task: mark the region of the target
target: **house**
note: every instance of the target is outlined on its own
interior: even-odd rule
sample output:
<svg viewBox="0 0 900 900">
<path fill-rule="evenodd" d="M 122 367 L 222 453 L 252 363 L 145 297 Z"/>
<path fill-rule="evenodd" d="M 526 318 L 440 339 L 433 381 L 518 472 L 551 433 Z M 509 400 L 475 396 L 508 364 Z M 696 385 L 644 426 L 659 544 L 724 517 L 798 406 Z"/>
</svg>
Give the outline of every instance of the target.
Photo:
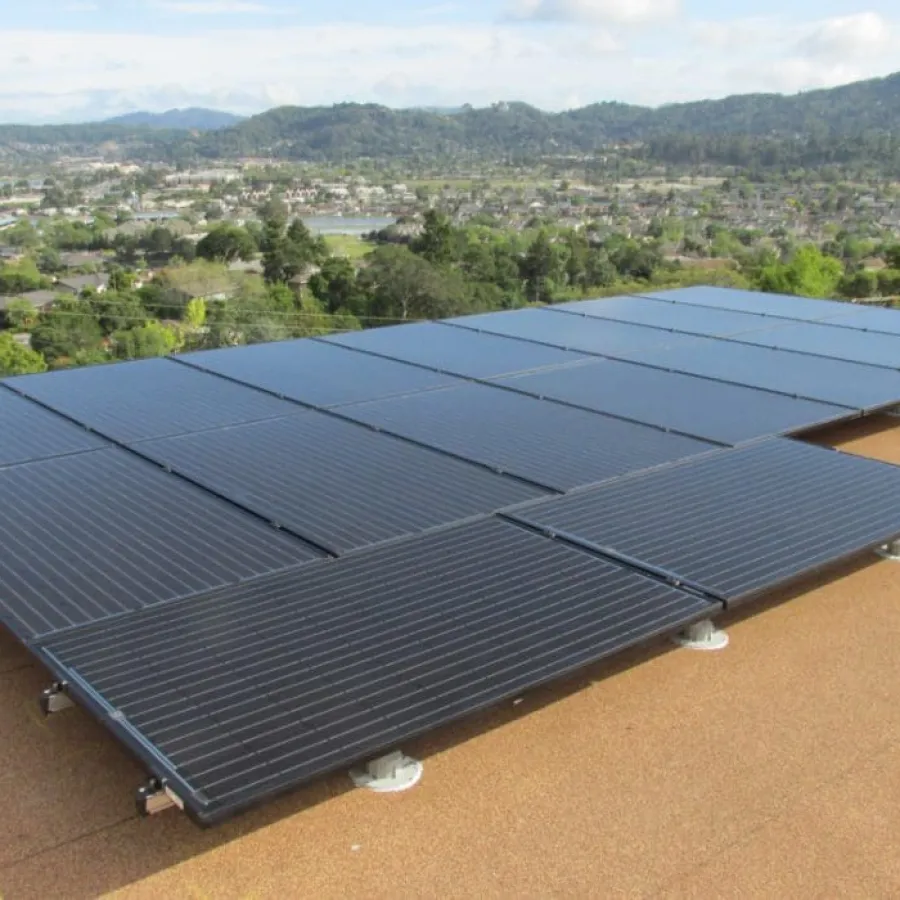
<svg viewBox="0 0 900 900">
<path fill-rule="evenodd" d="M 4 311 L 8 307 L 11 302 L 16 301 L 23 300 L 30 304 L 34 309 L 40 312 L 45 312 L 49 310 L 57 299 L 57 293 L 47 290 L 35 290 L 18 295 L 0 296 L 0 311 Z"/>
<path fill-rule="evenodd" d="M 58 290 L 71 294 L 77 295 L 86 289 L 92 289 L 99 293 L 103 293 L 107 289 L 109 282 L 109 274 L 92 274 L 77 276 L 73 276 L 61 279 L 57 282 L 56 286 Z"/>
<path fill-rule="evenodd" d="M 12 227 L 18 222 L 18 218 L 13 216 L 0 216 L 0 231 L 2 231 Z"/>
<path fill-rule="evenodd" d="M 104 254 L 97 252 L 65 252 L 60 254 L 60 262 L 68 269 L 75 269 L 86 266 L 97 265 L 102 265 L 105 260 Z"/>
</svg>

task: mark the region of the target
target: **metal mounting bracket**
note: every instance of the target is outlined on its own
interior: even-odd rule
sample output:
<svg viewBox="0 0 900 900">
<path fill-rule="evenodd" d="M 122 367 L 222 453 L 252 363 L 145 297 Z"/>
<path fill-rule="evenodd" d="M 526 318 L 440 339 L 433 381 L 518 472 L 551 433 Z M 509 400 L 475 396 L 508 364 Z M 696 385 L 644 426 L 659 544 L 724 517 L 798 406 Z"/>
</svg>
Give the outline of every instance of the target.
<svg viewBox="0 0 900 900">
<path fill-rule="evenodd" d="M 164 782 L 152 776 L 143 786 L 139 787 L 136 793 L 136 804 L 139 815 L 145 817 L 157 814 L 172 808 L 184 809 L 183 801 Z"/>
<path fill-rule="evenodd" d="M 896 561 L 900 562 L 900 540 L 895 540 L 876 550 L 876 553 L 883 558 L 892 561 Z"/>
<path fill-rule="evenodd" d="M 711 620 L 707 619 L 693 624 L 677 634 L 673 639 L 675 643 L 682 647 L 695 650 L 712 651 L 724 649 L 728 645 L 729 641 L 727 633 L 716 628 Z"/>
<path fill-rule="evenodd" d="M 423 763 L 406 756 L 398 750 L 368 762 L 365 767 L 355 768 L 350 771 L 350 776 L 356 785 L 379 793 L 404 791 L 414 786 L 421 778 L 423 771 Z"/>
<path fill-rule="evenodd" d="M 39 700 L 41 712 L 46 716 L 71 708 L 75 705 L 67 693 L 67 683 L 60 681 L 56 681 L 43 691 Z"/>
</svg>

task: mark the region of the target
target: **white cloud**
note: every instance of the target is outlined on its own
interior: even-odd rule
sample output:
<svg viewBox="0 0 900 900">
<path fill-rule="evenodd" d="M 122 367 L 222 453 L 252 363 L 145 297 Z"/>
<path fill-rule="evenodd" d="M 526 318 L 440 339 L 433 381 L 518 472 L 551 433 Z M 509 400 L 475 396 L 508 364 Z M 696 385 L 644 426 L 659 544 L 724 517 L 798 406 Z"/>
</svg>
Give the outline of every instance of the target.
<svg viewBox="0 0 900 900">
<path fill-rule="evenodd" d="M 206 28 L 192 34 L 30 30 L 4 30 L 4 52 L 0 57 L 0 121 L 79 121 L 144 108 L 158 110 L 200 104 L 249 114 L 279 104 L 316 105 L 347 101 L 430 106 L 483 105 L 500 100 L 521 100 L 549 110 L 611 99 L 650 105 L 757 91 L 795 91 L 900 71 L 900 45 L 891 44 L 883 53 L 830 58 L 811 54 L 805 41 L 822 32 L 827 22 L 786 23 L 749 19 L 730 30 L 675 23 L 659 48 L 628 27 L 551 24 L 529 29 L 513 23 L 460 25 L 417 22 L 394 26 L 345 23 L 317 26 Z"/>
<path fill-rule="evenodd" d="M 211 15 L 265 13 L 270 13 L 274 10 L 265 4 L 243 0 L 157 0 L 152 5 L 162 11 L 188 15 Z"/>
<path fill-rule="evenodd" d="M 803 55 L 827 61 L 843 61 L 849 59 L 864 58 L 872 54 L 880 54 L 890 47 L 894 38 L 892 25 L 882 16 L 873 12 L 863 12 L 858 14 L 828 19 L 821 23 L 806 37 L 800 43 L 798 48 Z"/>
<path fill-rule="evenodd" d="M 666 21 L 677 15 L 681 8 L 681 0 L 516 0 L 507 12 L 510 19 L 552 22 L 598 22 L 625 25 L 645 25 Z"/>
</svg>

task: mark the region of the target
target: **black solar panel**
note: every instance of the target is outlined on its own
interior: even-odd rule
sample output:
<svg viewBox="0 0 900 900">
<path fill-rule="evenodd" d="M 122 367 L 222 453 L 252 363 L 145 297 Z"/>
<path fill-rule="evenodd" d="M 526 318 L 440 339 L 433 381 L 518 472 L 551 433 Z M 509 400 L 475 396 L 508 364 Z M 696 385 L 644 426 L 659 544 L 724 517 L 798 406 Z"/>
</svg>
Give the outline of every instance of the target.
<svg viewBox="0 0 900 900">
<path fill-rule="evenodd" d="M 0 467 L 9 465 L 81 452 L 106 446 L 107 442 L 83 429 L 0 386 Z"/>
<path fill-rule="evenodd" d="M 780 294 L 772 294 L 710 286 L 692 286 L 672 290 L 644 293 L 646 297 L 713 308 L 740 311 L 810 322 L 824 320 L 847 312 L 848 304 L 832 301 Z"/>
<path fill-rule="evenodd" d="M 847 311 L 828 319 L 826 324 L 838 327 L 858 329 L 889 334 L 900 335 L 900 310 L 854 306 L 850 306 Z"/>
<path fill-rule="evenodd" d="M 310 779 L 395 746 L 399 742 L 621 650 L 719 611 L 720 606 L 506 523 L 492 519 L 225 590 L 49 640 L 45 645 L 51 665 L 71 681 L 74 691 L 102 697 L 105 724 L 129 742 L 159 776 L 168 778 L 195 817 L 208 823 Z"/>
<path fill-rule="evenodd" d="M 602 360 L 582 365 L 503 379 L 502 384 L 519 391 L 560 401 L 723 444 L 734 444 L 774 434 L 791 433 L 848 417 L 853 413 L 846 408 L 761 391 L 755 389 L 612 360 Z"/>
<path fill-rule="evenodd" d="M 672 370 L 817 400 L 861 410 L 873 410 L 900 402 L 900 372 L 863 364 L 736 342 L 697 338 L 692 344 L 681 347 L 635 353 L 633 361 Z"/>
<path fill-rule="evenodd" d="M 682 333 L 724 337 L 786 324 L 785 320 L 767 316 L 715 308 L 694 306 L 684 303 L 674 303 L 643 297 L 623 296 L 565 303 L 547 307 L 548 310 L 652 327 Z"/>
<path fill-rule="evenodd" d="M 589 317 L 566 316 L 546 308 L 530 308 L 506 312 L 477 315 L 445 320 L 448 325 L 536 342 L 582 353 L 622 358 L 627 358 L 632 352 L 653 347 L 676 346 L 687 343 L 693 338 L 689 335 L 666 332 L 659 329 Z"/>
<path fill-rule="evenodd" d="M 453 378 L 396 362 L 352 353 L 338 345 L 307 339 L 191 353 L 176 358 L 182 362 L 308 405 L 325 408 L 421 391 L 449 385 L 455 382 Z"/>
<path fill-rule="evenodd" d="M 469 378 L 489 378 L 520 372 L 577 362 L 584 357 L 573 353 L 487 334 L 476 334 L 435 323 L 418 323 L 342 334 L 321 340 Z"/>
<path fill-rule="evenodd" d="M 205 373 L 199 372 L 165 359 L 149 359 L 112 365 L 63 370 L 9 379 L 9 386 L 108 437 L 125 443 L 203 430 L 222 426 L 271 418 L 296 412 L 296 406 Z"/>
<path fill-rule="evenodd" d="M 896 335 L 842 328 L 816 323 L 802 323 L 767 331 L 756 332 L 740 336 L 740 340 L 754 344 L 895 369 L 900 369 L 900 335 Z"/>
<path fill-rule="evenodd" d="M 544 493 L 535 487 L 324 413 L 307 411 L 288 418 L 140 444 L 140 452 L 229 499 L 331 551 L 337 553 L 485 513 Z"/>
<path fill-rule="evenodd" d="M 668 468 L 629 477 L 515 512 L 515 518 L 541 528 L 564 533 L 670 572 L 732 603 L 838 560 L 900 536 L 900 468 L 787 439 L 774 439 L 734 450 L 725 450 Z"/>
<path fill-rule="evenodd" d="M 298 540 L 277 531 L 240 510 L 122 450 L 110 448 L 0 469 L 0 620 L 23 639 L 206 590 L 315 558 L 318 554 Z"/>
<path fill-rule="evenodd" d="M 343 408 L 341 414 L 378 428 L 561 491 L 709 450 L 714 445 L 586 411 L 481 384 L 468 384 L 461 387 Z"/>
</svg>

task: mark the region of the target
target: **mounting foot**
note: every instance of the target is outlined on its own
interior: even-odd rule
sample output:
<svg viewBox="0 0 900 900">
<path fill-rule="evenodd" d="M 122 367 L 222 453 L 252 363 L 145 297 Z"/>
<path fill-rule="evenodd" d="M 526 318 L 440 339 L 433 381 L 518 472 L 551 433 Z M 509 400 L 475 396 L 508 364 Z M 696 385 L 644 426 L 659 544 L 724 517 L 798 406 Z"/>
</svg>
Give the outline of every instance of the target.
<svg viewBox="0 0 900 900">
<path fill-rule="evenodd" d="M 693 624 L 675 636 L 673 640 L 680 646 L 690 649 L 707 651 L 722 650 L 730 643 L 727 633 L 716 628 L 713 622 L 707 619 Z"/>
<path fill-rule="evenodd" d="M 74 704 L 67 694 L 67 686 L 65 682 L 55 682 L 42 692 L 39 702 L 42 714 L 46 716 L 65 710 L 74 706 Z"/>
<path fill-rule="evenodd" d="M 363 768 L 355 768 L 350 771 L 350 776 L 356 785 L 377 792 L 397 792 L 406 790 L 414 786 L 421 778 L 423 771 L 422 763 L 406 756 L 400 751 L 396 751 L 371 761 Z"/>
<path fill-rule="evenodd" d="M 888 560 L 900 562 L 900 540 L 896 540 L 885 545 L 877 550 L 876 553 L 883 558 Z"/>
<path fill-rule="evenodd" d="M 139 815 L 145 817 L 157 814 L 172 808 L 184 809 L 184 805 L 180 798 L 163 782 L 159 779 L 152 777 L 136 791 L 136 804 Z"/>
</svg>

